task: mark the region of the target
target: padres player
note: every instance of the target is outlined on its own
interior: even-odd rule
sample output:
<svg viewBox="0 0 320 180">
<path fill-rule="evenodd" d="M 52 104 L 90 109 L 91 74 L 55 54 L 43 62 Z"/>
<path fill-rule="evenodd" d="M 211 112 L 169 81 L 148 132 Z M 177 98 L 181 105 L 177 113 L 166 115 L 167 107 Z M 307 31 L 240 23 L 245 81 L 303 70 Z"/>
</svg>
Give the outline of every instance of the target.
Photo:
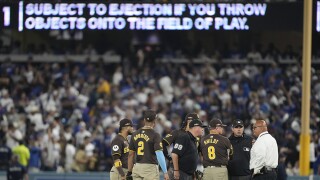
<svg viewBox="0 0 320 180">
<path fill-rule="evenodd" d="M 189 129 L 189 123 L 194 119 L 199 119 L 199 118 L 198 114 L 194 113 L 190 113 L 186 115 L 185 119 L 182 123 L 181 129 L 175 130 L 174 129 L 171 133 L 167 134 L 165 138 L 163 138 L 162 142 L 165 148 L 163 150 L 165 156 L 170 162 L 172 159 L 169 155 L 167 150 L 167 146 L 171 146 L 170 145 L 175 143 L 175 142 L 179 136 L 186 133 Z"/>
<path fill-rule="evenodd" d="M 129 147 L 127 136 L 132 134 L 133 130 L 133 125 L 131 120 L 127 119 L 122 119 L 120 122 L 119 133 L 112 141 L 111 145 L 112 149 L 112 155 L 114 163 L 114 165 L 111 170 L 110 175 L 110 179 L 113 180 L 126 180 L 125 175 L 127 172 L 128 165 L 127 163 L 128 159 Z"/>
<path fill-rule="evenodd" d="M 221 135 L 223 132 L 223 127 L 227 125 L 222 124 L 221 120 L 215 118 L 209 122 L 209 126 L 210 130 L 210 134 L 207 135 L 201 138 L 200 142 L 200 146 L 199 148 L 203 158 L 204 173 L 203 178 L 205 180 L 228 180 L 228 173 L 227 168 L 228 160 L 232 157 L 233 149 L 229 139 Z"/>
<path fill-rule="evenodd" d="M 167 180 L 169 179 L 166 166 L 165 159 L 162 149 L 161 138 L 159 134 L 154 131 L 155 121 L 157 117 L 156 112 L 152 110 L 148 110 L 144 112 L 144 127 L 143 127 L 132 134 L 129 147 L 130 150 L 128 160 L 128 168 L 127 179 L 131 179 L 156 180 L 160 179 L 159 172 L 158 163 L 164 173 L 164 178 Z M 133 166 L 134 155 L 136 155 L 136 163 L 134 167 Z"/>
</svg>

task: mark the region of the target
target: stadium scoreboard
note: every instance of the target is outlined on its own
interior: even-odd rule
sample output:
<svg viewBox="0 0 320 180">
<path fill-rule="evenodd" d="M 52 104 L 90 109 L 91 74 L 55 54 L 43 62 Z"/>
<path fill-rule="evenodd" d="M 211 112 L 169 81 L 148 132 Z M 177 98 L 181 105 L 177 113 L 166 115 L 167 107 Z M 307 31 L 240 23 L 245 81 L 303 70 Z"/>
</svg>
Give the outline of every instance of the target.
<svg viewBox="0 0 320 180">
<path fill-rule="evenodd" d="M 72 1 L 62 0 L 55 3 L 48 1 L 28 1 L 0 2 L 1 13 L 0 14 L 0 29 L 7 28 L 16 29 L 20 31 L 35 30 L 115 30 L 119 31 L 124 30 L 200 30 L 207 31 L 211 30 L 215 31 L 222 30 L 240 31 L 255 30 L 288 30 L 293 29 L 298 30 L 302 30 L 302 12 L 303 6 L 301 2 L 293 3 L 249 3 L 150 3 L 130 3 L 126 2 L 120 3 L 112 3 L 97 1 Z M 320 0 L 315 7 L 316 26 L 316 30 L 320 32 Z"/>
</svg>

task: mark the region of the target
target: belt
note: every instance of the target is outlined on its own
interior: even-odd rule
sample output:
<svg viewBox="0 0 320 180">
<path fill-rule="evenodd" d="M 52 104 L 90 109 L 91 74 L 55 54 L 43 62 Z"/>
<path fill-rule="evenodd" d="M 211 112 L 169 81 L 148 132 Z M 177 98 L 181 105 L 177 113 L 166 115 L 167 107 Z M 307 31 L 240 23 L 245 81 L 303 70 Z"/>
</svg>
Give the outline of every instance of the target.
<svg viewBox="0 0 320 180">
<path fill-rule="evenodd" d="M 265 170 L 268 171 L 275 171 L 276 169 L 277 168 L 265 167 Z"/>
<path fill-rule="evenodd" d="M 215 165 L 211 166 L 207 166 L 203 168 L 209 168 L 222 167 L 226 168 L 226 165 Z"/>
<path fill-rule="evenodd" d="M 276 168 L 266 167 L 261 168 L 256 174 L 253 174 L 253 176 L 261 174 L 267 174 L 271 172 L 276 172 Z M 252 173 L 254 172 L 253 170 Z"/>
</svg>

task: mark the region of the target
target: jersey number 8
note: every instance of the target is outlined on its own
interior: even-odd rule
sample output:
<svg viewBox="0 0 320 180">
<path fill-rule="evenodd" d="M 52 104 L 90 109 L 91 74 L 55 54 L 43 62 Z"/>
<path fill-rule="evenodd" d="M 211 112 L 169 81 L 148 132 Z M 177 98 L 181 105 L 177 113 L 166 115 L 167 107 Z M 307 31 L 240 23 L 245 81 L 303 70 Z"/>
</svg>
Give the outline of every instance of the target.
<svg viewBox="0 0 320 180">
<path fill-rule="evenodd" d="M 138 144 L 137 156 L 138 155 L 144 155 L 144 142 L 143 141 L 139 141 Z"/>
<path fill-rule="evenodd" d="M 213 146 L 209 146 L 208 149 L 208 157 L 210 160 L 214 160 L 216 158 L 215 149 Z"/>
</svg>

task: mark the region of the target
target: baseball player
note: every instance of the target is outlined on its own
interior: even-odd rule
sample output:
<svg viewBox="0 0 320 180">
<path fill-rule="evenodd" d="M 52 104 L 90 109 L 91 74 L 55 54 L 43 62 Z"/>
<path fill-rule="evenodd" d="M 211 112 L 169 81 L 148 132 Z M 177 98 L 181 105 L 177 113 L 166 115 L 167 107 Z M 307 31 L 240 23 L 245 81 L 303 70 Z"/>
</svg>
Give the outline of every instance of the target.
<svg viewBox="0 0 320 180">
<path fill-rule="evenodd" d="M 162 142 L 165 148 L 164 149 L 164 154 L 166 158 L 170 161 L 172 160 L 172 159 L 169 154 L 167 150 L 167 146 L 171 146 L 170 145 L 175 143 L 175 142 L 179 136 L 186 133 L 189 129 L 189 123 L 194 119 L 199 119 L 199 118 L 198 114 L 194 113 L 190 113 L 186 115 L 185 119 L 182 123 L 181 129 L 175 130 L 174 129 L 171 133 L 167 134 L 165 138 L 163 138 Z"/>
<path fill-rule="evenodd" d="M 114 163 L 114 165 L 111 170 L 110 175 L 110 179 L 113 180 L 125 180 L 126 178 L 125 176 L 127 172 L 128 164 L 129 142 L 128 144 L 127 136 L 132 134 L 133 130 L 133 124 L 131 120 L 127 119 L 122 119 L 120 122 L 119 133 L 112 141 L 111 145 L 112 149 L 112 155 Z"/>
<path fill-rule="evenodd" d="M 209 124 L 210 134 L 207 135 L 201 138 L 200 143 L 199 149 L 203 157 L 203 163 L 204 169 L 203 176 L 203 180 L 228 180 L 228 173 L 227 168 L 228 160 L 232 157 L 233 149 L 229 139 L 221 135 L 223 132 L 223 126 L 227 126 L 222 123 L 220 119 L 213 118 Z"/>
<path fill-rule="evenodd" d="M 144 111 L 144 126 L 132 134 L 129 146 L 128 168 L 127 179 L 156 180 L 160 179 L 158 164 L 159 164 L 161 168 L 164 173 L 164 180 L 170 180 L 167 173 L 167 169 L 163 152 L 162 144 L 160 135 L 154 131 L 155 122 L 157 115 L 155 111 L 151 110 Z M 136 163 L 133 167 L 134 155 L 136 155 Z"/>
</svg>

